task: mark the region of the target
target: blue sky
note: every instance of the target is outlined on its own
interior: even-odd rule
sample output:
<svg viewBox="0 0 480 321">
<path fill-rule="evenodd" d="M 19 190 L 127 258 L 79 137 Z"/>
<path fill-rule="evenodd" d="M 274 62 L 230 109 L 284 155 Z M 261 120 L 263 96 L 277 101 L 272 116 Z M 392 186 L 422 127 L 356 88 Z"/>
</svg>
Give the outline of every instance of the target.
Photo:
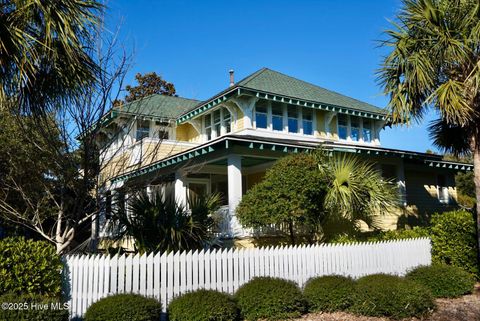
<svg viewBox="0 0 480 321">
<path fill-rule="evenodd" d="M 387 99 L 382 94 L 382 88 L 376 83 L 375 72 L 387 50 L 378 46 L 384 30 L 390 28 L 389 19 L 393 19 L 400 6 L 400 0 L 288 1 L 279 0 L 235 1 L 181 1 L 113 0 L 108 3 L 107 27 L 113 31 L 120 24 L 121 31 L 120 38 L 127 48 L 134 51 L 134 64 L 126 79 L 126 84 L 132 84 L 136 73 L 155 71 L 169 81 L 174 83 L 179 96 L 203 100 L 215 94 L 228 86 L 228 69 L 234 69 L 237 81 L 264 66 L 372 104 L 381 107 L 387 106 Z M 419 151 L 423 152 L 431 147 L 426 128 L 427 122 L 435 117 L 431 112 L 426 118 L 424 124 L 388 129 L 382 132 L 382 145 L 387 147 Z"/>
</svg>

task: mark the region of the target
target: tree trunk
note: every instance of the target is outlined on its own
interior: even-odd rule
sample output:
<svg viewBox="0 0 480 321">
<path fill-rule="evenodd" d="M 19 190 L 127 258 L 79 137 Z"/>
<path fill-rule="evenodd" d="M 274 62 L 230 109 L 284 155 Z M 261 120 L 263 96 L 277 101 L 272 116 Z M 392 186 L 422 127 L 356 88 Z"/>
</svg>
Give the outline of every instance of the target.
<svg viewBox="0 0 480 321">
<path fill-rule="evenodd" d="M 473 148 L 474 172 L 475 191 L 476 195 L 476 214 L 475 212 L 477 231 L 477 243 L 478 247 L 477 254 L 477 261 L 480 268 L 480 142 L 474 141 Z"/>
<path fill-rule="evenodd" d="M 293 223 L 292 221 L 289 221 L 288 226 L 289 224 L 289 228 L 290 240 L 292 245 L 295 245 L 295 239 Z"/>
</svg>

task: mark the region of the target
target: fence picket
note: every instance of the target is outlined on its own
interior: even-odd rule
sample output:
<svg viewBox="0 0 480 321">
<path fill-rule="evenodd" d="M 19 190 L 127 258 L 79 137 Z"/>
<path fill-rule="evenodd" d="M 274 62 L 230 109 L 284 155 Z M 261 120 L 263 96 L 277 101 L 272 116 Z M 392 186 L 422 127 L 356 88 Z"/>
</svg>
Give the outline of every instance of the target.
<svg viewBox="0 0 480 321">
<path fill-rule="evenodd" d="M 108 255 L 81 255 L 65 256 L 64 261 L 66 266 L 64 272 L 68 283 L 64 286 L 69 295 L 71 317 L 82 317 L 90 304 L 107 295 L 124 292 L 132 292 L 154 297 L 161 301 L 163 309 L 167 308 L 169 302 L 177 295 L 202 288 L 211 289 L 232 293 L 255 276 L 270 276 L 293 280 L 302 287 L 310 277 L 333 274 L 344 274 L 355 278 L 374 273 L 387 273 L 403 275 L 410 269 L 419 265 L 427 265 L 431 263 L 431 244 L 428 238 L 417 239 L 331 245 L 285 246 L 250 249 L 224 249 L 164 254 L 125 255 L 109 257 Z"/>
</svg>

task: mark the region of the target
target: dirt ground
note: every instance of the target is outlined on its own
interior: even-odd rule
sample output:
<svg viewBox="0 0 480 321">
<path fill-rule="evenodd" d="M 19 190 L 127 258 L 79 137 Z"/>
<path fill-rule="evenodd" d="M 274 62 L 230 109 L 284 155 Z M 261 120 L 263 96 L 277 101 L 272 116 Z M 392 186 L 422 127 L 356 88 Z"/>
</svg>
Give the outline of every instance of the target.
<svg viewBox="0 0 480 321">
<path fill-rule="evenodd" d="M 474 294 L 454 299 L 437 299 L 437 310 L 429 316 L 422 319 L 415 318 L 405 319 L 403 321 L 480 321 L 480 284 L 477 284 Z M 358 316 L 342 312 L 338 312 L 336 313 L 314 313 L 308 314 L 299 319 L 294 320 L 296 321 L 391 321 L 387 318 L 382 318 Z"/>
</svg>

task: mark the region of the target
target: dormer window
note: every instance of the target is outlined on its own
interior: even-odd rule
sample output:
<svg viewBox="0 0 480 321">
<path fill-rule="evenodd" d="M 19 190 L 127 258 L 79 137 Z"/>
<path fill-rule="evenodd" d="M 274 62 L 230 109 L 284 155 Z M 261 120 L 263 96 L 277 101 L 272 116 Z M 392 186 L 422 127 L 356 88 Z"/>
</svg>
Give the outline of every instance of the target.
<svg viewBox="0 0 480 321">
<path fill-rule="evenodd" d="M 205 133 L 207 140 L 211 140 L 212 136 L 211 118 L 211 114 L 206 114 L 204 118 L 205 126 Z"/>
<path fill-rule="evenodd" d="M 139 120 L 137 121 L 136 136 L 136 140 L 139 141 L 146 137 L 149 137 L 150 127 L 150 121 L 146 120 Z"/>
</svg>

